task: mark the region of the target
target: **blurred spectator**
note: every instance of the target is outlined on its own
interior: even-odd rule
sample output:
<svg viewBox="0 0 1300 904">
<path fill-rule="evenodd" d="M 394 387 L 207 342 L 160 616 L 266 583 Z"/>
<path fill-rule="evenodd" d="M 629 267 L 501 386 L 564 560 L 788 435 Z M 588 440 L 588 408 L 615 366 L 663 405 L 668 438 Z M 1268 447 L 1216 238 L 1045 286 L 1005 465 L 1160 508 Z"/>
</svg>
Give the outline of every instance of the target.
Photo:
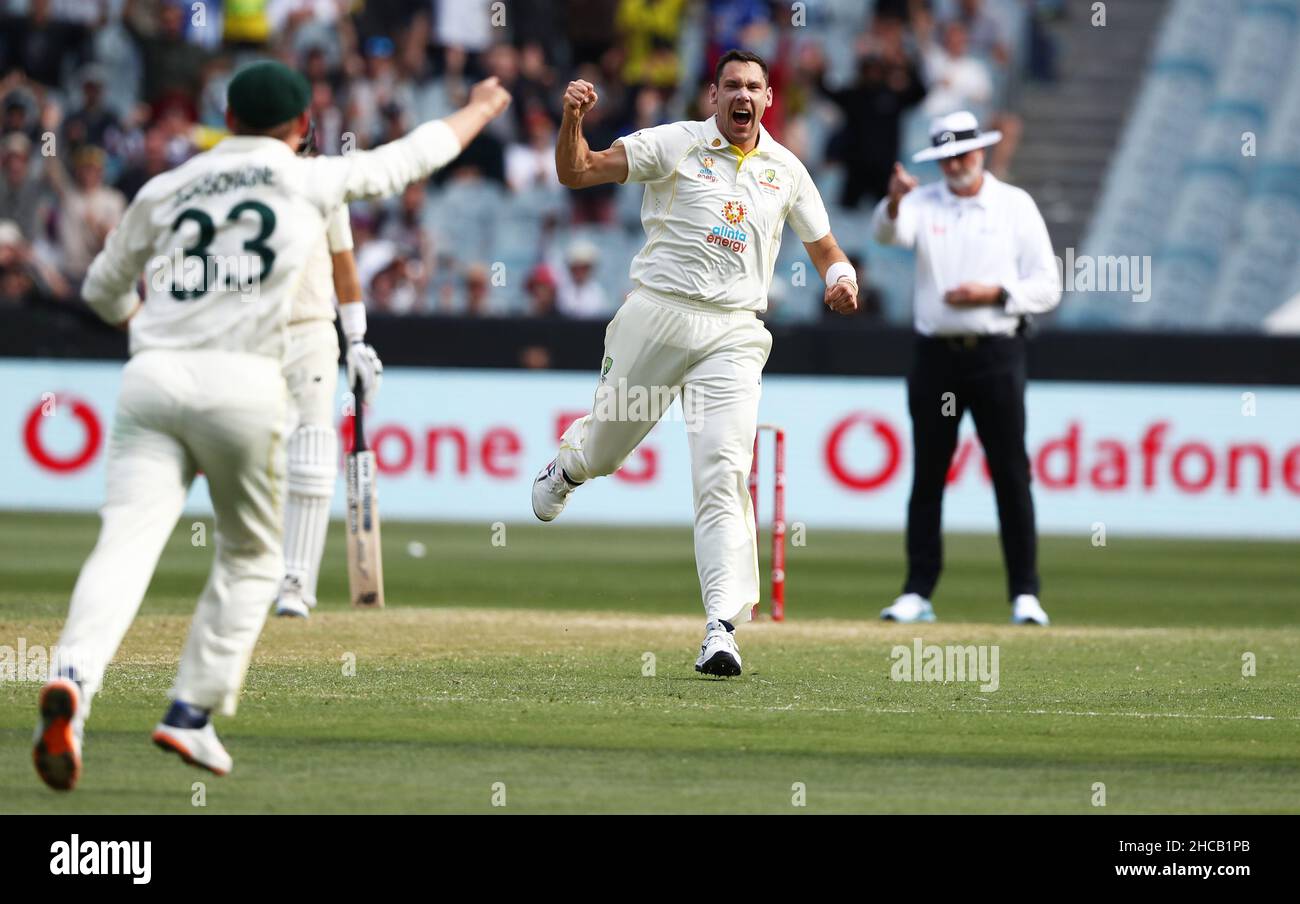
<svg viewBox="0 0 1300 904">
<path fill-rule="evenodd" d="M 312 81 L 312 99 L 310 107 L 311 115 L 315 127 L 318 147 L 323 154 L 338 155 L 342 150 L 344 116 L 335 101 L 335 91 L 329 82 L 324 80 Z"/>
<path fill-rule="evenodd" d="M 255 48 L 265 44 L 272 33 L 271 20 L 268 10 L 270 4 L 269 0 L 227 0 L 223 5 L 223 36 L 226 43 L 233 46 Z"/>
<path fill-rule="evenodd" d="M 444 49 L 444 65 L 451 71 L 477 73 L 481 65 L 480 56 L 492 45 L 494 17 L 507 15 L 505 5 L 495 10 L 491 0 L 433 0 L 434 11 L 435 44 Z"/>
<path fill-rule="evenodd" d="M 356 135 L 360 148 L 370 148 L 382 140 L 382 111 L 396 106 L 400 110 L 411 110 L 414 106 L 414 94 L 411 84 L 398 69 L 394 60 L 394 43 L 389 37 L 373 37 L 367 41 L 365 49 L 365 73 L 350 81 L 348 87 L 347 120 Z"/>
<path fill-rule="evenodd" d="M 679 69 L 676 48 L 686 2 L 682 0 L 620 0 L 616 20 L 618 30 L 622 36 L 626 55 L 622 75 L 628 85 L 652 85 L 669 89 L 676 88 Z"/>
<path fill-rule="evenodd" d="M 925 113 L 932 118 L 961 110 L 971 111 L 982 121 L 988 119 L 994 91 L 993 80 L 985 62 L 967 54 L 967 34 L 964 26 L 958 21 L 951 21 L 940 27 L 941 43 L 930 42 L 923 48 L 929 91 L 923 106 Z"/>
<path fill-rule="evenodd" d="M 491 303 L 491 290 L 489 269 L 486 264 L 475 262 L 466 267 L 464 273 L 463 289 L 457 304 L 457 312 L 465 316 L 474 317 L 485 317 L 494 315 Z"/>
<path fill-rule="evenodd" d="M 599 249 L 590 242 L 583 240 L 571 244 L 566 254 L 565 267 L 557 269 L 557 309 L 563 316 L 578 319 L 602 318 L 609 314 L 608 300 L 604 290 L 594 277 L 594 266 L 599 256 Z"/>
<path fill-rule="evenodd" d="M 558 189 L 560 185 L 555 167 L 555 128 L 547 114 L 539 110 L 530 115 L 525 125 L 526 143 L 516 143 L 507 147 L 505 154 L 506 179 L 510 188 L 518 193 L 539 189 Z"/>
<path fill-rule="evenodd" d="M 28 242 L 36 241 L 39 237 L 43 210 L 47 201 L 47 190 L 42 180 L 33 173 L 31 165 L 32 143 L 21 131 L 6 135 L 0 145 L 0 214 L 0 219 L 16 224 L 21 236 Z"/>
<path fill-rule="evenodd" d="M 167 134 L 160 128 L 152 128 L 145 133 L 143 154 L 124 169 L 115 183 L 115 187 L 121 192 L 129 203 L 147 181 L 171 168 L 167 155 Z"/>
<path fill-rule="evenodd" d="M 389 250 L 388 258 L 375 272 L 368 284 L 369 288 L 365 296 L 369 306 L 377 312 L 393 314 L 403 314 L 418 313 L 417 308 L 419 300 L 416 290 L 409 277 L 406 262 Z M 371 245 L 379 245 L 384 243 L 375 242 Z"/>
<path fill-rule="evenodd" d="M 38 84 L 51 88 L 60 88 L 64 66 L 78 68 L 90 55 L 88 23 L 84 17 L 77 17 L 77 5 L 68 6 L 56 17 L 52 0 L 30 0 L 26 14 L 6 14 L 0 22 L 0 72 L 19 71 Z M 79 7 L 94 16 L 101 4 L 97 0 L 88 0 Z"/>
<path fill-rule="evenodd" d="M 1000 22 L 985 9 L 983 0 L 959 0 L 958 7 L 954 20 L 963 26 L 968 36 L 970 50 L 973 54 L 992 60 L 1000 67 L 1004 67 L 1009 63 L 1010 55 L 1009 45 Z"/>
<path fill-rule="evenodd" d="M 59 196 L 57 232 L 63 272 L 73 281 L 80 282 L 94 257 L 102 247 L 108 234 L 117 224 L 125 210 L 126 202 L 121 192 L 103 184 L 105 153 L 99 148 L 87 144 L 73 154 L 73 173 L 70 182 L 56 158 L 47 159 L 48 172 Z"/>
<path fill-rule="evenodd" d="M 105 148 L 117 146 L 121 139 L 121 123 L 117 114 L 105 104 L 104 91 L 107 75 L 102 66 L 91 64 L 83 68 L 81 75 L 83 105 L 65 118 L 63 130 L 64 139 L 70 149 L 74 150 L 85 144 L 89 144 Z"/>
<path fill-rule="evenodd" d="M 617 4 L 608 0 L 565 0 L 566 12 L 564 16 L 571 53 L 571 65 L 575 69 L 584 64 L 597 63 L 617 42 L 618 30 L 616 24 Z"/>
<path fill-rule="evenodd" d="M 44 299 L 67 301 L 73 297 L 73 289 L 55 269 L 44 263 L 21 234 L 17 225 L 9 220 L 0 220 L 0 306 L 37 304 Z"/>
<path fill-rule="evenodd" d="M 873 202 L 886 194 L 890 175 L 898 153 L 902 116 L 925 98 L 925 88 L 917 62 L 905 48 L 903 21 L 877 16 L 859 48 L 857 79 L 850 87 L 840 90 L 828 88 L 823 73 L 819 73 L 818 87 L 841 109 L 845 123 L 832 140 L 827 157 L 846 166 L 846 177 L 839 202 L 846 207 L 855 208 L 865 199 Z"/>
<path fill-rule="evenodd" d="M 12 81 L 18 86 L 6 94 L 4 99 L 3 122 L 3 134 L 20 133 L 33 142 L 40 140 L 40 129 L 37 114 L 38 103 L 34 95 L 23 82 L 21 75 Z"/>
<path fill-rule="evenodd" d="M 395 253 L 407 262 L 406 276 L 412 284 L 419 298 L 424 298 L 434 266 L 434 253 L 433 240 L 424 223 L 428 191 L 423 183 L 414 183 L 407 186 L 395 204 L 386 206 L 381 210 L 378 222 L 377 235 L 382 241 L 391 243 Z"/>
<path fill-rule="evenodd" d="M 208 53 L 185 38 L 186 6 L 178 0 L 164 0 L 159 6 L 157 31 L 153 33 L 144 33 L 134 30 L 134 20 L 130 18 L 123 19 L 137 45 L 143 61 L 144 73 L 142 97 L 147 102 L 155 105 L 164 100 L 183 103 L 193 109 L 200 91 L 202 72 Z M 227 29 L 231 20 L 227 16 Z"/>
<path fill-rule="evenodd" d="M 528 302 L 526 312 L 528 316 L 546 318 L 555 316 L 557 312 L 557 280 L 550 267 L 545 264 L 538 264 L 528 275 L 525 286 Z"/>
</svg>

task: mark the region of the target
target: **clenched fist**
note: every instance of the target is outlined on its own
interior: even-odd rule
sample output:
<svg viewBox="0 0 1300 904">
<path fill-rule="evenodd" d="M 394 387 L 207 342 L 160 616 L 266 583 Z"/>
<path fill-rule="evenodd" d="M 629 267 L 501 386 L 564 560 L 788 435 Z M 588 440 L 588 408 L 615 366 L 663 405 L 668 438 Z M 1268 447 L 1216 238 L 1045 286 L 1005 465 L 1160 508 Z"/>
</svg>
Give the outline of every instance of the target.
<svg viewBox="0 0 1300 904">
<path fill-rule="evenodd" d="M 585 80 L 576 80 L 569 83 L 563 97 L 563 111 L 566 116 L 572 116 L 580 120 L 597 102 L 598 96 L 593 85 Z"/>
<path fill-rule="evenodd" d="M 895 162 L 889 182 L 888 192 L 892 206 L 896 205 L 905 195 L 918 186 L 918 180 L 908 172 L 901 163 Z"/>
<path fill-rule="evenodd" d="M 494 118 L 506 109 L 512 100 L 511 95 L 500 83 L 499 79 L 494 76 L 483 80 L 472 86 L 469 96 L 469 104 L 480 106 L 487 114 L 489 118 Z"/>
<path fill-rule="evenodd" d="M 824 302 L 833 311 L 840 314 L 851 314 L 857 310 L 857 286 L 846 278 L 842 278 L 833 285 L 826 288 L 824 295 Z"/>
</svg>

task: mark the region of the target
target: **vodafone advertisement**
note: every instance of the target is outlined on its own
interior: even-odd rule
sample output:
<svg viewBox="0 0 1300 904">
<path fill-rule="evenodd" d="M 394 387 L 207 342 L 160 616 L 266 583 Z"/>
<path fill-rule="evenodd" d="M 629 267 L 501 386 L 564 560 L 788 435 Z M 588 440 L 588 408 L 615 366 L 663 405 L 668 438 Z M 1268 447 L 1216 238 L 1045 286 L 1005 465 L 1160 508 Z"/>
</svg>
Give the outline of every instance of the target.
<svg viewBox="0 0 1300 904">
<path fill-rule="evenodd" d="M 1038 382 L 1028 390 L 1029 441 L 1040 530 L 1089 536 L 1101 522 L 1108 534 L 1300 538 L 1300 388 L 1130 385 Z M 553 456 L 560 431 L 592 404 L 595 374 L 390 368 L 367 424 L 380 471 L 380 510 L 390 519 L 504 522 L 532 520 L 528 491 L 535 472 Z M 760 419 L 786 430 L 787 520 L 808 527 L 901 530 L 910 483 L 910 428 L 902 379 L 790 377 L 766 376 Z M 103 498 L 104 465 L 121 365 L 107 362 L 0 361 L 0 451 L 4 472 L 0 508 L 94 511 Z M 616 475 L 591 482 L 573 497 L 563 516 L 565 522 L 683 524 L 691 522 L 691 486 L 685 427 L 676 406 Z M 949 475 L 944 517 L 948 529 L 994 531 L 997 524 L 992 490 L 972 424 L 967 417 Z M 771 434 L 762 446 L 760 515 L 771 517 Z M 192 513 L 207 512 L 206 488 L 200 479 L 191 494 Z M 341 478 L 334 511 L 342 513 Z"/>
</svg>

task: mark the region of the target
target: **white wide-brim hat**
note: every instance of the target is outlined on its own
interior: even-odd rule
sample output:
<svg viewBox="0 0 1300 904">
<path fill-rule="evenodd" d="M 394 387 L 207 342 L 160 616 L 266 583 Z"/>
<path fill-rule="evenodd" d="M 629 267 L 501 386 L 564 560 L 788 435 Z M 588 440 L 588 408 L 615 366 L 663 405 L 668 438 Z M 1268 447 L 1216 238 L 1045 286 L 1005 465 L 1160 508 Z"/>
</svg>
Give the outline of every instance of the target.
<svg viewBox="0 0 1300 904">
<path fill-rule="evenodd" d="M 1002 139 L 1002 133 L 996 130 L 985 132 L 980 131 L 975 116 L 966 110 L 933 119 L 930 130 L 931 146 L 915 153 L 911 159 L 917 163 L 937 160 L 961 155 L 969 151 L 993 145 Z"/>
</svg>

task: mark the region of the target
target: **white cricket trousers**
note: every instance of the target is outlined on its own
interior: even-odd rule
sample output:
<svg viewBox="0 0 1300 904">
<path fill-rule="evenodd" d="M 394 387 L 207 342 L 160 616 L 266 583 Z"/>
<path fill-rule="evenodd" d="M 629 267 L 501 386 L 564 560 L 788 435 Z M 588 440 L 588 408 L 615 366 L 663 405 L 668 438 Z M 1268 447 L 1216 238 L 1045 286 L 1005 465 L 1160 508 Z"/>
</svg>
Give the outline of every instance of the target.
<svg viewBox="0 0 1300 904">
<path fill-rule="evenodd" d="M 163 548 L 177 522 L 197 471 L 208 480 L 215 519 L 213 567 L 199 601 L 170 696 L 191 704 L 232 714 L 249 660 L 283 573 L 282 534 L 283 530 L 284 436 L 288 397 L 280 361 L 266 356 L 210 350 L 148 350 L 135 355 L 125 366 L 107 457 L 107 490 L 98 542 L 78 577 L 60 642 L 62 661 L 74 666 L 88 698 L 100 687 L 105 670 L 137 612 Z"/>
<path fill-rule="evenodd" d="M 759 596 L 757 545 L 748 485 L 761 389 L 761 373 L 771 349 L 772 336 L 752 311 L 729 311 L 640 289 L 630 294 L 607 328 L 601 381 L 591 413 L 575 421 L 562 436 L 558 462 L 572 480 L 581 481 L 615 472 L 667 410 L 663 399 L 680 396 L 691 458 L 695 519 L 695 553 L 704 606 L 710 620 L 746 621 Z"/>
</svg>

